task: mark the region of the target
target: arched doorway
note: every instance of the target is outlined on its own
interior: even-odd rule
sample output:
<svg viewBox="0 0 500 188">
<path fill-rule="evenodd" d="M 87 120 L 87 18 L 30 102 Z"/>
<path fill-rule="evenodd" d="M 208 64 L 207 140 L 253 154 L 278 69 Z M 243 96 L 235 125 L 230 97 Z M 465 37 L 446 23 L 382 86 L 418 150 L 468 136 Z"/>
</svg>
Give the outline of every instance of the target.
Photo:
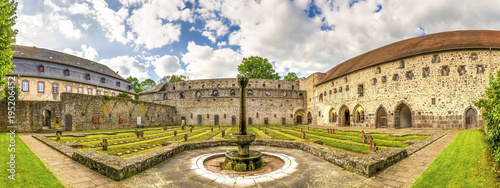
<svg viewBox="0 0 500 188">
<path fill-rule="evenodd" d="M 215 115 L 214 118 L 214 125 L 219 125 L 219 115 Z"/>
<path fill-rule="evenodd" d="M 344 105 L 345 106 L 341 107 L 340 113 L 339 113 L 341 118 L 340 125 L 341 126 L 350 126 L 350 113 L 348 108 Z"/>
<path fill-rule="evenodd" d="M 47 109 L 44 113 L 44 120 L 43 127 L 46 128 L 50 128 L 51 126 L 51 112 L 48 110 Z"/>
<path fill-rule="evenodd" d="M 236 116 L 233 115 L 231 119 L 232 125 L 236 125 Z"/>
<path fill-rule="evenodd" d="M 312 122 L 312 116 L 311 112 L 308 112 L 307 117 L 307 124 L 311 124 Z"/>
<path fill-rule="evenodd" d="M 380 108 L 377 110 L 375 126 L 377 127 L 375 128 L 387 128 L 387 114 L 386 110 L 382 107 L 378 107 Z"/>
<path fill-rule="evenodd" d="M 336 112 L 334 108 L 331 108 L 329 112 L 329 123 L 335 123 L 337 119 L 337 117 Z"/>
<path fill-rule="evenodd" d="M 464 128 L 467 129 L 473 129 L 477 128 L 477 115 L 476 111 L 472 108 L 470 108 L 466 111 L 465 116 L 465 124 Z"/>
<path fill-rule="evenodd" d="M 404 103 L 402 103 L 397 106 L 397 107 L 394 114 L 395 114 L 395 128 L 411 128 L 412 126 L 412 120 L 411 111 L 409 107 Z"/>
<path fill-rule="evenodd" d="M 362 105 L 357 105 L 354 109 L 354 122 L 357 123 L 363 123 L 365 119 L 364 110 L 361 106 Z"/>
<path fill-rule="evenodd" d="M 294 115 L 295 119 L 295 124 L 299 125 L 303 124 L 304 120 L 303 119 L 305 115 L 304 110 L 300 109 L 296 111 L 295 111 Z"/>
</svg>

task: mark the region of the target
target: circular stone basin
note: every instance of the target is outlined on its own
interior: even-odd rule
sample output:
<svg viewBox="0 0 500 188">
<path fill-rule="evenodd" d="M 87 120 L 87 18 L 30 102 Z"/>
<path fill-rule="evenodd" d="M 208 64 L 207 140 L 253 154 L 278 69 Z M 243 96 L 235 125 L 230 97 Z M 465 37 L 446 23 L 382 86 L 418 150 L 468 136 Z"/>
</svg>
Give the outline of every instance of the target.
<svg viewBox="0 0 500 188">
<path fill-rule="evenodd" d="M 206 169 L 207 170 L 216 173 L 227 175 L 250 176 L 261 175 L 269 173 L 280 169 L 284 166 L 285 162 L 280 158 L 276 156 L 270 155 L 262 155 L 262 162 L 264 163 L 263 167 L 260 168 L 252 171 L 242 172 L 235 171 L 231 170 L 226 170 L 222 169 L 220 165 L 224 162 L 226 158 L 225 154 L 221 154 L 217 155 L 214 155 L 204 160 L 203 164 Z"/>
<path fill-rule="evenodd" d="M 256 170 L 260 168 L 266 164 L 261 160 L 262 155 L 263 154 L 257 151 L 249 151 L 249 155 L 247 156 L 242 156 L 238 154 L 238 151 L 230 151 L 225 154 L 225 160 L 222 164 L 221 162 L 221 168 L 227 170 L 231 170 L 243 172 L 246 171 L 251 171 Z"/>
</svg>

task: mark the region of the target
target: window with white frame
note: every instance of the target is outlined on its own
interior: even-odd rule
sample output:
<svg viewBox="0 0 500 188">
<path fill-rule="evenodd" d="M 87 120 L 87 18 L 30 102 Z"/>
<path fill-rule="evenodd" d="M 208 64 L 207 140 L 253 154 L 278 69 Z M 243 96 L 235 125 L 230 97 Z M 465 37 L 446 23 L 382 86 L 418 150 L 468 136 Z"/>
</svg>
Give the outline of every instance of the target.
<svg viewBox="0 0 500 188">
<path fill-rule="evenodd" d="M 71 93 L 71 86 L 69 85 L 67 85 L 66 90 L 66 92 Z"/>
<path fill-rule="evenodd" d="M 89 88 L 88 91 L 88 95 L 92 95 L 92 89 Z"/>
<path fill-rule="evenodd" d="M 25 80 L 26 81 L 22 81 L 22 91 L 29 91 L 29 81 Z"/>
<path fill-rule="evenodd" d="M 78 88 L 78 92 L 79 94 L 83 94 L 83 88 L 79 87 L 81 88 Z"/>
<path fill-rule="evenodd" d="M 39 82 L 38 85 L 38 92 L 44 93 L 42 92 L 44 92 L 44 82 Z"/>
<path fill-rule="evenodd" d="M 53 93 L 58 93 L 58 84 L 54 83 L 53 86 Z"/>
</svg>

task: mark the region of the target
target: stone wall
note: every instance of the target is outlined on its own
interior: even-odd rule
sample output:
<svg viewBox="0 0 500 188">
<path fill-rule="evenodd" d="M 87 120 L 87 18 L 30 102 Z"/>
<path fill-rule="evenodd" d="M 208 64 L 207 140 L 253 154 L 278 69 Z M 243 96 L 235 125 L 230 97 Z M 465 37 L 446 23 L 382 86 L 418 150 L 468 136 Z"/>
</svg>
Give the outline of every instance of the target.
<svg viewBox="0 0 500 188">
<path fill-rule="evenodd" d="M 177 115 L 173 122 L 179 124 L 181 119 L 185 119 L 187 124 L 220 125 L 226 125 L 237 124 L 239 121 L 239 102 L 241 93 L 236 78 L 232 79 L 218 79 L 194 80 L 169 84 L 159 84 L 157 91 L 151 92 L 145 92 L 140 94 L 140 100 L 176 106 Z M 249 85 L 246 90 L 247 94 L 247 118 L 251 118 L 251 124 L 267 124 L 293 124 L 295 120 L 294 112 L 305 107 L 304 101 L 306 93 L 304 90 L 299 90 L 299 82 L 294 82 L 278 80 L 250 79 Z"/>
<path fill-rule="evenodd" d="M 474 104 L 483 94 L 488 82 L 488 76 L 491 72 L 496 75 L 500 64 L 500 50 L 453 50 L 413 56 L 384 63 L 377 66 L 369 67 L 346 75 L 316 86 L 312 92 L 308 92 L 308 98 L 313 98 L 308 103 L 308 110 L 318 121 L 314 124 L 323 125 L 367 127 L 381 127 L 385 124 L 389 128 L 401 128 L 405 125 L 404 121 L 408 118 L 411 128 L 474 128 L 484 124 L 478 109 Z M 404 115 L 408 110 L 410 115 Z M 469 112 L 470 116 L 465 116 Z"/>
<path fill-rule="evenodd" d="M 32 132 L 43 128 L 41 126 L 47 126 L 53 129 L 68 130 L 84 130 L 107 129 L 126 128 L 140 126 L 156 126 L 172 124 L 175 116 L 175 107 L 147 102 L 123 99 L 114 97 L 94 96 L 69 93 L 61 93 L 61 101 L 16 101 L 16 122 L 19 132 Z M 7 108 L 0 108 L 0 131 L 5 131 L 7 126 Z M 0 102 L 0 106 L 7 106 L 7 102 Z M 140 125 L 138 125 L 138 117 L 140 117 Z"/>
</svg>

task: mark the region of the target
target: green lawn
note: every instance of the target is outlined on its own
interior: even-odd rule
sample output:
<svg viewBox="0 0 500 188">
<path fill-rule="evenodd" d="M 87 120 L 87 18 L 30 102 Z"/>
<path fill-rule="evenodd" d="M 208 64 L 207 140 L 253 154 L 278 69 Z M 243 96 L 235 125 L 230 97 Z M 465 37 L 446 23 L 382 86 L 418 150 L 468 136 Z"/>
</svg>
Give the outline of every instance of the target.
<svg viewBox="0 0 500 188">
<path fill-rule="evenodd" d="M 136 128 L 128 128 L 112 129 L 96 130 L 88 130 L 74 131 L 70 131 L 73 132 L 85 133 L 100 132 L 106 132 L 121 131 L 138 130 L 148 129 L 155 128 L 163 128 L 160 126 L 156 127 L 152 127 Z M 167 126 L 168 128 L 173 127 L 171 126 Z"/>
<path fill-rule="evenodd" d="M 490 156 L 483 134 L 479 131 L 473 130 L 475 131 L 465 131 L 460 133 L 449 146 L 444 149 L 444 150 L 415 182 L 412 187 L 487 187 L 499 187 L 499 182 L 495 172 L 492 171 L 493 165 L 493 160 Z"/>
<path fill-rule="evenodd" d="M 16 143 L 15 149 L 16 151 L 12 153 L 15 155 L 15 180 L 8 179 L 7 175 L 11 174 L 6 170 L 9 168 L 9 164 L 6 163 L 10 161 L 10 152 L 8 152 L 9 144 L 10 139 L 6 132 L 0 132 L 0 149 L 1 153 L 0 158 L 0 187 L 49 187 L 53 188 L 60 187 L 64 187 L 58 179 L 53 175 L 51 171 L 47 169 L 34 153 L 24 144 L 20 138 L 16 134 L 15 145 Z"/>
</svg>

